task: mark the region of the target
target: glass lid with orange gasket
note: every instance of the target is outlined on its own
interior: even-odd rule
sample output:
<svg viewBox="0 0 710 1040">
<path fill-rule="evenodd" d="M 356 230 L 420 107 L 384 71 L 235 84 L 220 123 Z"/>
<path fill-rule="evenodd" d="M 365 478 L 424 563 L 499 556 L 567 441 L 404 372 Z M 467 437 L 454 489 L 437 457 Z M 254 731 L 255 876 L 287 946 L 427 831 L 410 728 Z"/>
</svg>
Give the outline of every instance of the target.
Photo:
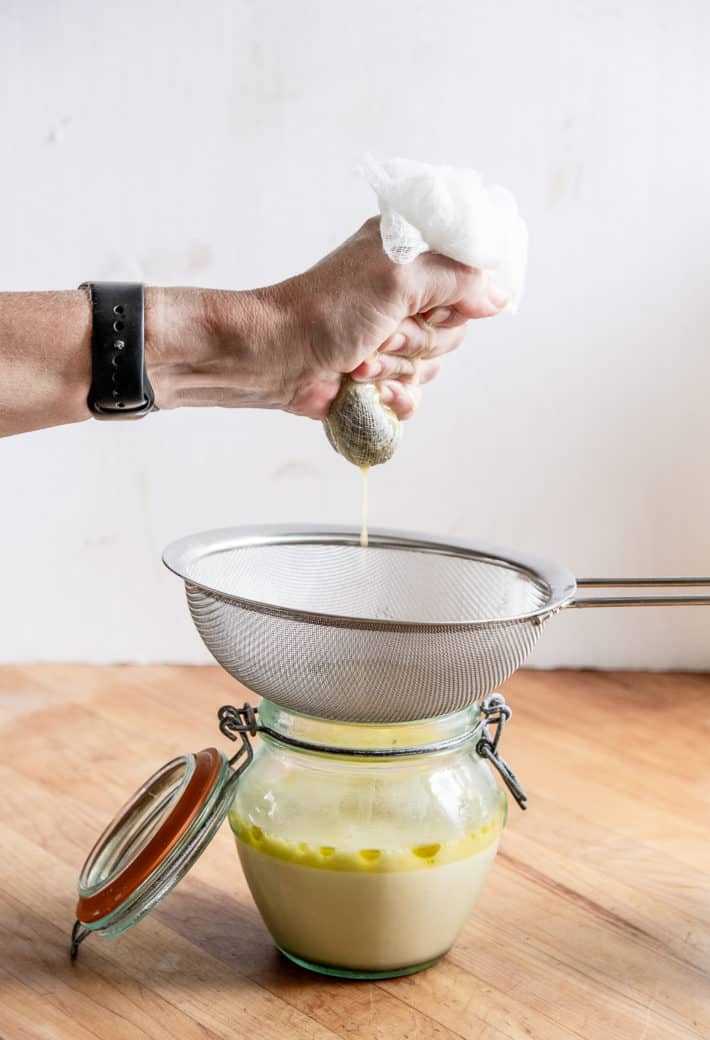
<svg viewBox="0 0 710 1040">
<path fill-rule="evenodd" d="M 256 727 L 253 710 L 247 705 L 241 710 L 240 732 L 224 732 L 233 739 L 241 736 L 241 747 L 231 759 L 214 747 L 177 757 L 161 767 L 143 784 L 119 811 L 95 843 L 83 866 L 78 883 L 79 896 L 71 939 L 71 957 L 76 957 L 80 943 L 93 932 L 106 936 L 119 935 L 142 919 L 188 872 L 205 849 L 225 818 L 233 799 L 235 783 L 243 768 L 251 761 L 252 751 L 248 736 Z"/>
</svg>

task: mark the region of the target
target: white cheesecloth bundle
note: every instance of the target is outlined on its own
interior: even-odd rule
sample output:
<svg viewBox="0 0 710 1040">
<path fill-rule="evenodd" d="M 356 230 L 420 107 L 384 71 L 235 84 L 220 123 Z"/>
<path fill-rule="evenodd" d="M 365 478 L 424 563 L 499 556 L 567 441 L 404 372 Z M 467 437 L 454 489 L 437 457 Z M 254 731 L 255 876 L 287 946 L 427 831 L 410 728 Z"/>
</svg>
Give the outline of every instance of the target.
<svg viewBox="0 0 710 1040">
<path fill-rule="evenodd" d="M 498 185 L 486 185 L 481 175 L 473 169 L 431 165 L 399 158 L 378 162 L 369 156 L 365 161 L 365 173 L 377 196 L 381 215 L 381 233 L 384 251 L 395 263 L 410 263 L 423 252 L 433 251 L 486 273 L 488 282 L 511 298 L 506 310 L 516 311 L 522 294 L 527 260 L 527 229 L 511 192 Z M 377 465 L 389 460 L 396 450 L 401 434 L 399 421 L 391 410 L 380 403 L 377 388 L 372 384 L 358 384 L 346 378 L 325 422 L 325 429 L 331 444 L 348 460 L 359 466 Z"/>
</svg>

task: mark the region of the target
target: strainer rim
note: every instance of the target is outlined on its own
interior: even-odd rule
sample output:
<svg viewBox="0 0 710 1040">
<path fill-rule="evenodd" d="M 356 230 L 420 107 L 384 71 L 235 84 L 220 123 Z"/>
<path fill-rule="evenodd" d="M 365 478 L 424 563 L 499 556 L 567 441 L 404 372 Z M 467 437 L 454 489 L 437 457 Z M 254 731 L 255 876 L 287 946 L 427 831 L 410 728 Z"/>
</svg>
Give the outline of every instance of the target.
<svg viewBox="0 0 710 1040">
<path fill-rule="evenodd" d="M 234 549 L 294 544 L 360 546 L 360 529 L 346 525 L 300 524 L 277 524 L 251 525 L 212 529 L 183 537 L 172 542 L 163 550 L 162 561 L 165 567 L 189 585 L 223 601 L 254 612 L 274 615 L 291 620 L 330 625 L 407 630 L 458 630 L 546 619 L 573 601 L 577 588 L 575 576 L 560 564 L 526 552 L 519 552 L 488 543 L 395 529 L 377 527 L 369 530 L 369 548 L 387 547 L 401 549 L 417 549 L 449 556 L 461 556 L 506 567 L 523 574 L 535 584 L 544 586 L 548 593 L 543 604 L 531 611 L 503 617 L 466 619 L 459 621 L 409 621 L 405 619 L 353 617 L 344 614 L 285 606 L 281 604 L 251 599 L 225 592 L 195 579 L 188 570 L 200 558 Z"/>
</svg>

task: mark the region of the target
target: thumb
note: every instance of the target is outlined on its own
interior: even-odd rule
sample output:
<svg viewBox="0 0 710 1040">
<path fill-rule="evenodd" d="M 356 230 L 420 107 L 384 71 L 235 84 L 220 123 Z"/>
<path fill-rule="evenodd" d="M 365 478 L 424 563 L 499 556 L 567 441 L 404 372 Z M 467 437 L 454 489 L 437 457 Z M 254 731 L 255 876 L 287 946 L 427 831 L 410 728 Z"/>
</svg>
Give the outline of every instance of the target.
<svg viewBox="0 0 710 1040">
<path fill-rule="evenodd" d="M 450 307 L 466 320 L 493 316 L 505 308 L 510 301 L 508 295 L 498 287 L 487 272 L 461 264 L 439 254 L 430 253 L 421 255 L 410 267 L 420 269 L 412 274 L 416 277 L 423 304 L 419 309 L 419 313 L 426 313 L 437 307 Z"/>
</svg>

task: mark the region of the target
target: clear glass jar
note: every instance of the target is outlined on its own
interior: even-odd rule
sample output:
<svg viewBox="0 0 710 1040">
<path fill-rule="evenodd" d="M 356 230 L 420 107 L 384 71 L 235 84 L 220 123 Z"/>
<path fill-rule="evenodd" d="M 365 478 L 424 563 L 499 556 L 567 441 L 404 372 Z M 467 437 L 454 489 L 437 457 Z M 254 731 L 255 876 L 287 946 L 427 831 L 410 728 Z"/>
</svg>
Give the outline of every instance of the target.
<svg viewBox="0 0 710 1040">
<path fill-rule="evenodd" d="M 496 853 L 507 812 L 507 799 L 475 748 L 481 735 L 480 709 L 474 707 L 432 720 L 388 725 L 337 723 L 298 715 L 262 700 L 258 712 L 262 738 L 252 762 L 239 779 L 229 817 L 245 876 L 264 921 L 281 952 L 300 965 L 326 974 L 367 979 L 412 973 L 432 964 L 451 947 L 476 903 Z"/>
</svg>

